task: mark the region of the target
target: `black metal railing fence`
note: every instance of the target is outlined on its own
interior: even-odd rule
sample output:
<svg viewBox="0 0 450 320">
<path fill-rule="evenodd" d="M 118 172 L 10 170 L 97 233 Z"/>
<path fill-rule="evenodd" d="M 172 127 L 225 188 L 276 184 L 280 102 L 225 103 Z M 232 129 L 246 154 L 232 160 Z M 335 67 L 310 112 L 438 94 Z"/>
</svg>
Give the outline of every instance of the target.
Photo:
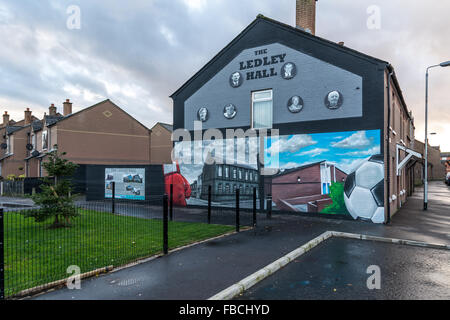
<svg viewBox="0 0 450 320">
<path fill-rule="evenodd" d="M 211 200 L 220 196 L 209 187 L 207 199 L 194 206 L 189 205 L 181 206 L 174 203 L 173 186 L 170 186 L 169 194 L 146 197 L 146 201 L 123 201 L 115 198 L 115 185 L 113 185 L 113 199 L 90 201 L 79 200 L 73 206 L 73 215 L 64 217 L 51 218 L 39 223 L 39 217 L 46 214 L 44 208 L 34 207 L 27 209 L 22 208 L 5 211 L 0 207 L 0 299 L 29 295 L 46 288 L 51 284 L 65 285 L 65 279 L 73 275 L 73 270 L 78 270 L 81 275 L 96 274 L 152 256 L 160 254 L 167 254 L 170 250 L 229 233 L 257 226 L 258 213 L 267 212 L 258 208 L 259 201 L 256 188 L 251 195 L 246 194 L 244 198 L 238 188 L 234 194 L 234 200 L 227 203 L 215 203 Z"/>
</svg>

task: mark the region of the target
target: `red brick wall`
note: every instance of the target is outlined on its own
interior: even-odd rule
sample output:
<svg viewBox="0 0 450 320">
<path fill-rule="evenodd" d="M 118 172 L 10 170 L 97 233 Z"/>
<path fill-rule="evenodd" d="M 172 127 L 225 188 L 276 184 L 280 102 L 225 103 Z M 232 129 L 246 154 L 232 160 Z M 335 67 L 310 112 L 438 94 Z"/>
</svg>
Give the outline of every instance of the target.
<svg viewBox="0 0 450 320">
<path fill-rule="evenodd" d="M 312 34 L 315 34 L 315 27 L 316 5 L 316 0 L 296 0 L 296 26 L 301 28 L 305 30 L 308 29 L 310 30 Z"/>
<path fill-rule="evenodd" d="M 273 201 L 280 199 L 289 199 L 297 197 L 301 197 L 321 194 L 320 164 L 297 171 L 272 179 L 272 193 Z M 301 183 L 296 182 L 299 176 L 301 180 Z"/>
</svg>

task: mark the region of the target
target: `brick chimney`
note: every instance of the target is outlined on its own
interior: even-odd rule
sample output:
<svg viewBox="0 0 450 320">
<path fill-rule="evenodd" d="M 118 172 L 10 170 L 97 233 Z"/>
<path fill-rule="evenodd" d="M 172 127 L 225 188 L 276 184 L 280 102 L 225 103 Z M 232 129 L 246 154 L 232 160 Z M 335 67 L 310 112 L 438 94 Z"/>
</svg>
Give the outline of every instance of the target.
<svg viewBox="0 0 450 320">
<path fill-rule="evenodd" d="M 3 116 L 3 125 L 6 126 L 8 125 L 10 120 L 10 116 L 6 110 Z"/>
<path fill-rule="evenodd" d="M 315 30 L 316 8 L 316 0 L 296 0 L 296 27 L 315 35 Z"/>
<path fill-rule="evenodd" d="M 66 116 L 72 113 L 72 104 L 69 99 L 66 99 L 66 102 L 63 103 L 63 115 Z"/>
<path fill-rule="evenodd" d="M 49 115 L 51 116 L 55 116 L 57 112 L 57 109 L 54 104 L 51 104 L 50 108 L 49 106 Z"/>
<path fill-rule="evenodd" d="M 32 116 L 32 111 L 28 108 L 27 108 L 24 113 L 24 124 L 26 125 L 31 124 Z"/>
</svg>

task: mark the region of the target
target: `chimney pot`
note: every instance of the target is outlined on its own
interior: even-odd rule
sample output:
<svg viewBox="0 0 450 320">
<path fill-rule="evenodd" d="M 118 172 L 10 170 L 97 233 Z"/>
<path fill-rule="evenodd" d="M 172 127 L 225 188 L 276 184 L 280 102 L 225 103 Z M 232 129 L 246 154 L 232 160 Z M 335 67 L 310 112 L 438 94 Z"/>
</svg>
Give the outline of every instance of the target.
<svg viewBox="0 0 450 320">
<path fill-rule="evenodd" d="M 50 107 L 49 108 L 49 115 L 51 116 L 55 116 L 56 114 L 57 109 L 53 103 L 52 103 Z"/>
<path fill-rule="evenodd" d="M 71 104 L 70 99 L 66 99 L 66 102 L 63 103 L 63 115 L 66 116 L 72 113 L 72 102 Z"/>
<path fill-rule="evenodd" d="M 345 43 L 341 41 L 342 42 L 338 42 L 338 45 L 343 46 L 344 46 Z"/>
<path fill-rule="evenodd" d="M 3 125 L 6 126 L 10 123 L 9 122 L 10 117 L 7 111 L 6 110 L 3 116 Z"/>
<path fill-rule="evenodd" d="M 31 123 L 32 115 L 32 110 L 31 112 L 29 108 L 26 108 L 25 112 L 24 113 L 24 124 L 27 125 Z"/>
<path fill-rule="evenodd" d="M 312 34 L 315 35 L 316 5 L 316 0 L 296 0 L 296 27 Z"/>
</svg>

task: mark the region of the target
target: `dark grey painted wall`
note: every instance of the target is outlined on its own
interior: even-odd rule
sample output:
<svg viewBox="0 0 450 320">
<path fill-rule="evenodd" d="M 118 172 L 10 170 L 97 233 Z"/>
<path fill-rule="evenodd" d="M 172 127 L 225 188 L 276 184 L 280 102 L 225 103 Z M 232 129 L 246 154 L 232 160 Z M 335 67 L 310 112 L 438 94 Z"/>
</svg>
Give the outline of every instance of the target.
<svg viewBox="0 0 450 320">
<path fill-rule="evenodd" d="M 190 97 L 185 102 L 184 112 L 185 118 L 184 127 L 189 130 L 193 130 L 199 108 L 206 107 L 209 111 L 209 119 L 203 123 L 203 129 L 216 128 L 243 127 L 251 126 L 251 92 L 260 90 L 273 89 L 273 123 L 277 124 L 358 117 L 362 117 L 362 96 L 363 88 L 362 77 L 331 64 L 277 43 L 269 45 L 246 49 Z M 344 96 L 343 104 L 340 108 L 333 110 L 327 108 L 324 102 L 328 92 L 338 90 Z M 277 63 L 256 68 L 240 70 L 240 63 L 257 59 L 266 58 L 269 62 L 273 55 Z M 302 97 L 303 103 L 303 109 L 298 113 L 291 113 L 287 106 L 289 99 L 294 95 Z M 268 75 L 272 67 L 278 75 L 260 79 L 246 80 L 246 72 L 255 72 L 259 70 L 267 70 Z M 294 62 L 297 70 L 295 78 L 285 80 L 281 75 L 283 65 L 288 62 Z M 230 75 L 236 71 L 240 72 L 245 80 L 239 88 L 233 88 L 229 83 Z M 231 103 L 237 107 L 237 113 L 234 119 L 224 118 L 223 111 L 224 106 Z M 255 52 L 265 49 L 267 53 L 256 56 Z M 280 63 L 281 59 L 275 56 L 287 54 L 283 58 L 284 62 Z"/>
<path fill-rule="evenodd" d="M 362 79 L 362 116 L 354 116 L 347 118 L 327 119 L 295 122 L 275 123 L 274 128 L 279 129 L 281 135 L 294 134 L 350 131 L 380 129 L 382 151 L 384 143 L 384 97 L 385 93 L 384 74 L 387 66 L 387 62 L 368 56 L 351 49 L 343 47 L 329 41 L 316 37 L 291 27 L 263 17 L 258 17 L 240 34 L 217 55 L 171 96 L 174 102 L 174 129 L 185 128 L 185 104 L 194 95 L 233 61 L 239 54 L 248 49 L 267 46 L 278 43 L 305 55 L 336 67 L 358 76 Z M 228 122 L 223 116 L 221 127 L 249 129 L 250 125 L 249 120 L 245 126 L 242 121 L 239 125 Z M 317 68 L 309 68 L 311 77 L 318 76 Z M 298 70 L 298 77 L 302 77 L 302 66 Z M 246 89 L 248 111 L 250 97 Z M 218 108 L 223 110 L 223 100 Z M 222 95 L 219 90 L 215 95 Z M 279 117 L 277 121 L 284 121 Z M 221 89 L 225 88 L 221 83 Z"/>
</svg>

